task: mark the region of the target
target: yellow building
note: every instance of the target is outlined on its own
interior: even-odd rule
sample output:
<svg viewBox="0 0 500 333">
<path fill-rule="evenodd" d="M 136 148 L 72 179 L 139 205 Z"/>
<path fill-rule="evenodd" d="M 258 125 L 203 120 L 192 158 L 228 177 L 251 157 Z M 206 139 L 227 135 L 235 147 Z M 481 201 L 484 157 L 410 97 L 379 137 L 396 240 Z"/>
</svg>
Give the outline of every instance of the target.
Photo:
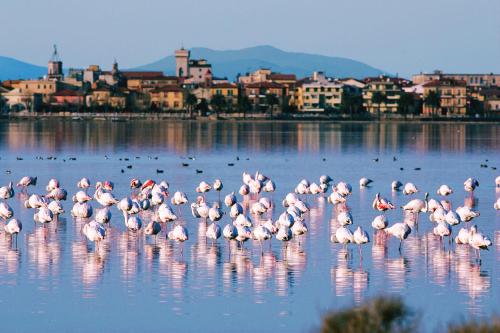
<svg viewBox="0 0 500 333">
<path fill-rule="evenodd" d="M 380 77 L 379 78 L 371 79 L 367 82 L 362 94 L 363 100 L 363 106 L 365 110 L 371 113 L 391 113 L 395 113 L 398 111 L 400 98 L 403 91 L 399 83 L 400 80 L 396 78 Z M 375 103 L 372 101 L 373 97 L 378 91 L 383 97 L 383 101 L 380 103 Z"/>
<path fill-rule="evenodd" d="M 228 105 L 236 105 L 238 100 L 238 87 L 236 84 L 228 83 L 217 83 L 219 84 L 214 84 L 210 86 L 210 96 L 212 97 L 216 95 L 220 95 L 224 96 Z"/>
<path fill-rule="evenodd" d="M 154 89 L 149 92 L 150 96 L 151 106 L 152 109 L 169 110 L 184 110 L 184 90 L 177 86 L 166 86 L 160 88 Z"/>
<path fill-rule="evenodd" d="M 121 73 L 127 83 L 127 88 L 130 90 L 143 90 L 141 91 L 151 90 L 167 86 L 178 85 L 178 78 L 170 76 L 164 76 L 162 72 L 129 72 L 125 71 Z"/>
<path fill-rule="evenodd" d="M 18 89 L 19 94 L 38 94 L 42 95 L 43 102 L 48 103 L 50 99 L 50 95 L 54 94 L 57 90 L 58 86 L 58 82 L 53 80 L 22 80 L 12 84 L 13 87 Z"/>
<path fill-rule="evenodd" d="M 424 101 L 423 108 L 423 114 L 447 114 L 458 114 L 462 115 L 466 114 L 467 94 L 465 81 L 441 78 L 440 80 L 435 80 L 428 82 L 423 85 L 423 97 Z M 439 108 L 434 108 L 430 105 L 426 104 L 425 100 L 431 90 L 438 94 L 440 102 Z"/>
<path fill-rule="evenodd" d="M 95 89 L 88 93 L 86 97 L 86 103 L 87 107 L 108 107 L 122 110 L 127 108 L 127 94 L 120 92 L 112 91 L 108 88 L 104 87 Z"/>
</svg>

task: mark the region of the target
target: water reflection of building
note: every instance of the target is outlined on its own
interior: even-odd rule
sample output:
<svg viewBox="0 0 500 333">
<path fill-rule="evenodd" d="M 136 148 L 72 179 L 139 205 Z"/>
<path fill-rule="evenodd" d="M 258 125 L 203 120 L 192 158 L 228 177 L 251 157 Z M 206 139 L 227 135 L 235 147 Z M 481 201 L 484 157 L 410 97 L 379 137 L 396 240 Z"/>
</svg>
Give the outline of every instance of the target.
<svg viewBox="0 0 500 333">
<path fill-rule="evenodd" d="M 98 122 L 78 122 L 47 120 L 40 121 L 6 122 L 0 124 L 0 145 L 5 145 L 11 150 L 29 149 L 36 150 L 42 147 L 46 151 L 55 152 L 64 147 L 81 149 L 82 142 L 89 150 L 104 150 L 115 149 L 126 139 L 130 149 L 147 146 L 151 148 L 165 148 L 179 154 L 185 154 L 192 151 L 210 151 L 215 147 L 237 150 L 242 148 L 252 151 L 272 151 L 278 149 L 292 149 L 303 152 L 317 152 L 327 149 L 331 151 L 345 151 L 362 149 L 372 151 L 388 151 L 406 148 L 415 149 L 419 152 L 438 151 L 464 151 L 468 149 L 483 148 L 500 149 L 500 128 L 493 126 L 485 126 L 470 124 L 449 124 L 445 126 L 437 124 L 337 124 L 316 123 L 240 122 L 187 122 L 134 120 L 134 127 L 126 123 Z M 477 134 L 488 137 L 488 140 L 467 140 Z"/>
</svg>

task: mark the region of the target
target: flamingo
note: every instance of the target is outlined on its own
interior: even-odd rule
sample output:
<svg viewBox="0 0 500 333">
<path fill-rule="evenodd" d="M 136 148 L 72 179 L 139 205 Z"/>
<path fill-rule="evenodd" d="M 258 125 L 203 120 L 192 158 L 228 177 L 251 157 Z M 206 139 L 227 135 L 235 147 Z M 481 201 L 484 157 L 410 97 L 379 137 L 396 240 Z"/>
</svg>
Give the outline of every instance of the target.
<svg viewBox="0 0 500 333">
<path fill-rule="evenodd" d="M 220 195 L 223 188 L 223 184 L 221 180 L 216 178 L 212 186 L 215 191 L 217 191 L 218 195 L 218 199 L 220 202 Z"/>
<path fill-rule="evenodd" d="M 47 200 L 43 197 L 40 196 L 36 194 L 32 194 L 24 203 L 24 206 L 27 208 L 39 208 L 44 205 L 48 204 Z"/>
<path fill-rule="evenodd" d="M 334 187 L 336 187 L 338 192 L 343 196 L 346 197 L 352 194 L 352 188 L 350 184 L 344 182 L 340 182 Z"/>
<path fill-rule="evenodd" d="M 404 187 L 403 192 L 406 196 L 407 195 L 413 194 L 418 192 L 418 188 L 412 183 L 406 183 Z"/>
<path fill-rule="evenodd" d="M 348 225 L 353 223 L 352 214 L 351 216 L 350 212 L 342 212 L 337 216 L 337 220 L 341 226 L 343 226 Z"/>
<path fill-rule="evenodd" d="M 263 197 L 259 199 L 259 203 L 261 203 L 266 209 L 267 210 L 271 209 L 272 208 L 272 204 L 270 200 L 268 199 L 269 198 Z"/>
<path fill-rule="evenodd" d="M 444 208 L 441 202 L 438 201 L 434 199 L 429 199 L 428 202 L 428 212 L 434 213 L 438 208 Z"/>
<path fill-rule="evenodd" d="M 286 195 L 284 201 L 283 199 L 282 205 L 285 207 L 289 207 L 289 206 L 294 204 L 299 200 L 296 194 L 291 192 Z"/>
<path fill-rule="evenodd" d="M 252 222 L 246 216 L 242 214 L 241 214 L 236 217 L 237 218 L 233 221 L 233 225 L 237 227 L 242 226 L 246 227 L 250 227 L 252 226 Z"/>
<path fill-rule="evenodd" d="M 369 185 L 374 181 L 370 179 L 365 177 L 362 177 L 359 181 L 360 188 L 364 188 L 369 186 L 367 185 Z"/>
<path fill-rule="evenodd" d="M 103 225 L 93 220 L 88 223 L 85 224 L 82 229 L 82 232 L 90 242 L 94 242 L 96 243 L 96 247 L 98 247 L 100 242 L 101 241 L 105 238 L 106 234 L 106 230 Z"/>
<path fill-rule="evenodd" d="M 71 211 L 71 215 L 76 218 L 82 218 L 80 219 L 90 218 L 92 215 L 93 211 L 92 207 L 88 202 L 84 202 L 80 203 L 81 202 L 76 202 L 73 207 Z"/>
<path fill-rule="evenodd" d="M 91 185 L 90 180 L 87 178 L 85 177 L 81 179 L 77 182 L 77 187 L 86 191 Z"/>
<path fill-rule="evenodd" d="M 293 235 L 292 236 L 292 232 L 289 227 L 283 225 L 279 228 L 277 233 L 276 235 L 276 239 L 278 239 L 280 241 L 285 243 L 291 240 Z"/>
<path fill-rule="evenodd" d="M 13 197 L 14 195 L 13 183 L 12 182 L 8 182 L 10 183 L 6 186 L 0 187 L 0 199 L 6 200 Z"/>
<path fill-rule="evenodd" d="M 105 207 L 108 207 L 117 204 L 119 201 L 115 198 L 113 194 L 109 192 L 105 192 L 100 188 L 98 188 L 95 193 L 94 197 L 98 203 Z"/>
<path fill-rule="evenodd" d="M 341 195 L 335 187 L 333 190 L 333 191 L 328 197 L 327 201 L 335 206 L 335 205 L 342 204 L 346 203 L 346 199 L 345 196 Z"/>
<path fill-rule="evenodd" d="M 53 215 L 57 217 L 59 215 L 63 214 L 64 212 L 64 210 L 62 204 L 61 205 L 60 201 L 51 201 L 48 205 L 49 210 L 53 213 Z"/>
<path fill-rule="evenodd" d="M 378 230 L 382 230 L 386 228 L 388 224 L 388 223 L 387 219 L 385 215 L 377 215 L 373 220 L 371 224 L 374 229 Z"/>
<path fill-rule="evenodd" d="M 414 199 L 409 202 L 405 205 L 401 207 L 404 211 L 408 211 L 416 215 L 416 220 L 418 224 L 418 220 L 419 214 L 421 212 L 427 212 L 428 210 L 428 198 L 429 194 L 425 192 L 424 199 L 425 200 L 418 199 Z"/>
<path fill-rule="evenodd" d="M 363 230 L 361 226 L 358 226 L 353 234 L 353 243 L 356 243 L 358 246 L 360 257 L 362 258 L 361 244 L 362 245 L 367 243 L 370 242 L 370 241 L 368 233 L 364 230 Z"/>
<path fill-rule="evenodd" d="M 479 183 L 476 179 L 472 178 L 468 178 L 464 183 L 464 187 L 465 191 L 470 192 L 472 196 L 474 191 L 479 185 Z"/>
<path fill-rule="evenodd" d="M 152 221 L 150 221 L 146 226 L 144 230 L 144 234 L 146 235 L 150 235 L 155 237 L 155 244 L 156 242 L 158 234 L 161 232 L 161 224 L 154 220 Z"/>
<path fill-rule="evenodd" d="M 275 183 L 271 180 L 268 180 L 265 184 L 262 191 L 270 193 L 275 192 L 276 188 L 276 187 Z"/>
<path fill-rule="evenodd" d="M 50 179 L 47 186 L 46 185 L 46 190 L 47 192 L 51 192 L 53 190 L 57 188 L 59 188 L 59 181 L 57 179 L 53 178 L 51 179 Z"/>
<path fill-rule="evenodd" d="M 192 203 L 191 206 L 191 210 L 194 217 L 198 218 L 202 218 L 205 223 L 206 221 L 209 216 L 210 207 L 207 205 L 202 196 L 199 196 L 196 203 Z"/>
<path fill-rule="evenodd" d="M 238 203 L 236 203 L 232 205 L 230 209 L 230 214 L 229 212 L 230 217 L 234 219 L 238 217 L 239 215 L 243 214 L 243 207 Z"/>
<path fill-rule="evenodd" d="M 282 227 L 283 226 L 290 228 L 294 223 L 295 221 L 292 215 L 291 215 L 287 212 L 285 212 L 281 214 L 275 224 L 278 229 Z"/>
<path fill-rule="evenodd" d="M 263 254 L 263 243 L 264 241 L 272 238 L 272 234 L 271 233 L 267 228 L 262 225 L 258 225 L 253 231 L 253 239 L 259 241 L 261 248 L 261 257 Z"/>
<path fill-rule="evenodd" d="M 25 189 L 29 186 L 36 186 L 37 182 L 37 177 L 25 176 L 19 180 L 19 181 L 16 186 L 19 187 L 23 187 L 21 188 Z"/>
<path fill-rule="evenodd" d="M 477 231 L 477 227 L 475 225 L 471 227 L 469 234 L 469 244 L 475 251 L 477 254 L 477 256 L 480 260 L 480 250 L 488 250 L 488 248 L 491 244 L 491 241 L 485 236 L 481 233 Z"/>
<path fill-rule="evenodd" d="M 173 211 L 172 208 L 165 203 L 163 203 L 163 204 L 159 206 L 157 213 L 159 221 L 163 223 L 172 222 L 178 219 L 176 215 Z"/>
<path fill-rule="evenodd" d="M 376 210 L 384 212 L 391 209 L 394 209 L 395 207 L 390 201 L 380 196 L 380 193 L 377 193 L 374 200 L 372 204 L 372 207 Z"/>
<path fill-rule="evenodd" d="M 455 243 L 458 244 L 469 244 L 469 238 L 470 234 L 469 230 L 465 228 L 461 228 L 459 231 L 459 232 L 455 238 Z"/>
<path fill-rule="evenodd" d="M 224 227 L 223 231 L 223 235 L 224 237 L 228 242 L 235 239 L 237 235 L 237 231 L 236 227 L 232 224 L 228 224 Z"/>
<path fill-rule="evenodd" d="M 350 243 L 354 242 L 354 238 L 352 233 L 347 227 L 343 226 L 342 226 L 338 228 L 334 234 L 332 234 L 331 239 L 332 242 L 337 243 L 343 244 L 344 249 L 348 248 L 347 247 L 347 244 Z M 346 255 L 347 257 L 347 252 Z"/>
<path fill-rule="evenodd" d="M 111 219 L 111 213 L 109 208 L 108 207 L 104 207 L 102 208 L 97 210 L 95 217 L 96 222 L 103 224 L 109 223 Z"/>
<path fill-rule="evenodd" d="M 495 184 L 497 188 L 500 187 L 500 176 L 497 176 L 495 180 Z"/>
<path fill-rule="evenodd" d="M 243 225 L 237 225 L 236 228 L 237 234 L 235 238 L 235 240 L 239 242 L 241 248 L 243 247 L 243 243 L 247 241 L 248 239 L 252 238 L 252 232 L 249 226 Z"/>
<path fill-rule="evenodd" d="M 308 228 L 306 224 L 301 220 L 297 220 L 291 227 L 290 229 L 292 233 L 294 236 L 299 238 L 299 247 L 300 245 L 300 237 L 303 235 L 308 232 Z"/>
<path fill-rule="evenodd" d="M 411 228 L 409 226 L 406 222 L 399 222 L 392 225 L 392 226 L 385 229 L 385 232 L 390 235 L 399 239 L 400 243 L 399 246 L 399 251 L 401 251 L 402 242 L 408 237 L 411 232 Z"/>
<path fill-rule="evenodd" d="M 127 217 L 125 221 L 125 225 L 128 230 L 135 232 L 139 231 L 142 227 L 142 223 L 141 219 L 137 216 L 129 216 L 131 217 Z"/>
<path fill-rule="evenodd" d="M 278 229 L 273 223 L 271 219 L 269 219 L 265 221 L 264 222 L 262 225 L 263 226 L 267 229 L 268 229 L 271 234 L 276 234 L 278 230 Z"/>
<path fill-rule="evenodd" d="M 206 231 L 206 236 L 207 238 L 212 240 L 212 243 L 216 242 L 219 237 L 220 239 L 221 235 L 221 229 L 219 225 L 216 223 L 214 222 L 210 224 Z"/>
<path fill-rule="evenodd" d="M 82 203 L 87 202 L 93 199 L 89 196 L 83 191 L 79 191 L 72 197 L 72 201 L 76 203 Z"/>
<path fill-rule="evenodd" d="M 447 185 L 442 185 L 438 188 L 437 193 L 437 194 L 443 196 L 447 196 L 453 193 L 453 192 L 452 188 Z"/>
<path fill-rule="evenodd" d="M 211 208 L 209 210 L 208 215 L 209 219 L 213 222 L 216 222 L 222 219 L 224 213 L 220 208 L 220 206 L 218 202 L 215 202 Z"/>
<path fill-rule="evenodd" d="M 322 184 L 329 185 L 333 180 L 330 176 L 326 175 L 322 175 L 321 177 L 320 175 L 319 181 L 320 179 L 320 184 Z"/>
<path fill-rule="evenodd" d="M 17 247 L 17 238 L 22 229 L 22 223 L 18 220 L 14 218 L 14 219 L 9 220 L 5 225 L 4 227 L 4 231 L 12 237 L 15 237 L 15 242 Z"/>
<path fill-rule="evenodd" d="M 267 212 L 267 210 L 265 206 L 260 202 L 255 202 L 251 207 L 250 209 L 250 213 L 255 215 L 259 215 L 259 216 Z"/>
<path fill-rule="evenodd" d="M 34 221 L 42 224 L 43 225 L 44 225 L 53 221 L 53 213 L 45 206 L 41 206 L 43 207 L 38 208 L 38 210 L 34 215 Z"/>
<path fill-rule="evenodd" d="M 400 188 L 404 185 L 399 181 L 396 180 L 391 183 L 391 190 L 394 192 L 396 192 L 400 190 Z"/>
<path fill-rule="evenodd" d="M 176 206 L 177 206 L 179 211 L 179 216 L 180 214 L 180 207 L 188 202 L 188 199 L 185 193 L 183 192 L 177 191 L 176 193 L 175 191 L 173 198 L 172 196 L 171 203 Z"/>
<path fill-rule="evenodd" d="M 199 186 L 195 189 L 197 193 L 202 193 L 202 194 L 205 199 L 205 196 L 206 192 L 210 191 L 212 187 L 207 183 L 207 182 L 204 181 L 200 182 Z"/>
<path fill-rule="evenodd" d="M 498 198 L 494 204 L 493 206 L 495 208 L 493 209 L 500 210 L 500 198 Z"/>
<path fill-rule="evenodd" d="M 182 243 L 188 240 L 189 239 L 188 230 L 184 227 L 183 226 L 179 224 L 175 226 L 173 230 L 168 233 L 167 237 L 168 239 Z M 181 248 L 181 253 L 183 253 L 183 248 Z"/>
<path fill-rule="evenodd" d="M 142 182 L 138 179 L 134 178 L 132 180 L 131 178 L 130 184 L 130 188 L 133 189 L 138 189 L 142 186 Z"/>
<path fill-rule="evenodd" d="M 245 184 L 243 184 L 240 188 L 238 193 L 245 199 L 246 197 L 250 192 L 250 190 L 249 185 Z"/>
<path fill-rule="evenodd" d="M 12 209 L 8 204 L 4 202 L 0 202 L 0 218 L 4 219 L 4 221 L 13 217 L 14 213 Z"/>
<path fill-rule="evenodd" d="M 234 205 L 237 201 L 236 197 L 234 193 L 235 192 L 231 192 L 231 193 L 225 196 L 224 200 L 224 204 L 228 207 L 230 207 Z"/>
<path fill-rule="evenodd" d="M 59 201 L 63 201 L 67 199 L 67 191 L 63 189 L 58 187 L 53 189 L 45 196 L 46 198 L 55 200 Z"/>
<path fill-rule="evenodd" d="M 440 237 L 441 241 L 442 241 L 444 237 L 449 237 L 451 244 L 451 237 L 452 229 L 450 225 L 448 223 L 444 222 L 440 221 L 433 230 L 433 234 Z"/>
<path fill-rule="evenodd" d="M 480 216 L 480 213 L 481 212 L 472 210 L 469 206 L 461 206 L 456 209 L 456 213 L 458 214 L 461 220 L 465 222 L 469 222 L 476 217 Z"/>
</svg>

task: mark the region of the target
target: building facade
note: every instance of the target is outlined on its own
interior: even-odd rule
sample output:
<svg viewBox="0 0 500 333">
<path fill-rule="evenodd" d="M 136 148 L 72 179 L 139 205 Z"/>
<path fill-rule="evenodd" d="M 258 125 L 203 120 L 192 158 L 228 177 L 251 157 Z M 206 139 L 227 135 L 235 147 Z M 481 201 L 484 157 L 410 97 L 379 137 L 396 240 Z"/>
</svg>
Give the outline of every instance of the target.
<svg viewBox="0 0 500 333">
<path fill-rule="evenodd" d="M 374 113 L 396 113 L 399 108 L 399 101 L 403 92 L 399 83 L 399 79 L 382 76 L 378 78 L 370 78 L 364 87 L 362 95 L 363 101 L 363 106 L 367 112 Z M 383 101 L 379 103 L 374 103 L 373 98 L 374 94 L 379 94 L 383 97 Z"/>
<path fill-rule="evenodd" d="M 461 80 L 457 80 L 446 78 L 441 78 L 441 79 L 428 82 L 423 85 L 423 98 L 424 102 L 422 110 L 424 114 L 431 115 L 429 114 L 448 115 L 465 115 L 467 106 L 467 95 L 466 82 Z M 439 105 L 437 108 L 426 103 L 426 98 L 432 90 L 439 96 Z"/>
<path fill-rule="evenodd" d="M 413 75 L 412 80 L 414 84 L 423 84 L 432 81 L 443 79 L 450 79 L 458 81 L 464 81 L 468 87 L 474 88 L 478 88 L 480 87 L 484 88 L 489 87 L 500 87 L 500 74 L 476 74 L 454 73 L 444 73 L 441 71 L 436 71 L 430 74 L 424 73 Z"/>
</svg>

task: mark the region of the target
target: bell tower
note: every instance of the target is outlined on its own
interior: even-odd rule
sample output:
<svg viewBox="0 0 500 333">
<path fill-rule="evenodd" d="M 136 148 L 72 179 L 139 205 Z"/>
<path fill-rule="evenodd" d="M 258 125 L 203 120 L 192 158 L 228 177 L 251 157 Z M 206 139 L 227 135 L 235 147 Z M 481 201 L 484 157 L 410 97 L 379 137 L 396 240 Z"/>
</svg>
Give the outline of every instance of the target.
<svg viewBox="0 0 500 333">
<path fill-rule="evenodd" d="M 54 50 L 51 58 L 48 63 L 48 79 L 57 80 L 63 80 L 63 66 L 62 62 L 59 57 L 56 44 L 55 46 L 54 44 Z"/>
<path fill-rule="evenodd" d="M 176 65 L 176 72 L 174 76 L 186 78 L 184 77 L 189 77 L 189 65 L 190 51 L 183 48 L 183 47 L 180 49 L 175 51 Z"/>
</svg>

